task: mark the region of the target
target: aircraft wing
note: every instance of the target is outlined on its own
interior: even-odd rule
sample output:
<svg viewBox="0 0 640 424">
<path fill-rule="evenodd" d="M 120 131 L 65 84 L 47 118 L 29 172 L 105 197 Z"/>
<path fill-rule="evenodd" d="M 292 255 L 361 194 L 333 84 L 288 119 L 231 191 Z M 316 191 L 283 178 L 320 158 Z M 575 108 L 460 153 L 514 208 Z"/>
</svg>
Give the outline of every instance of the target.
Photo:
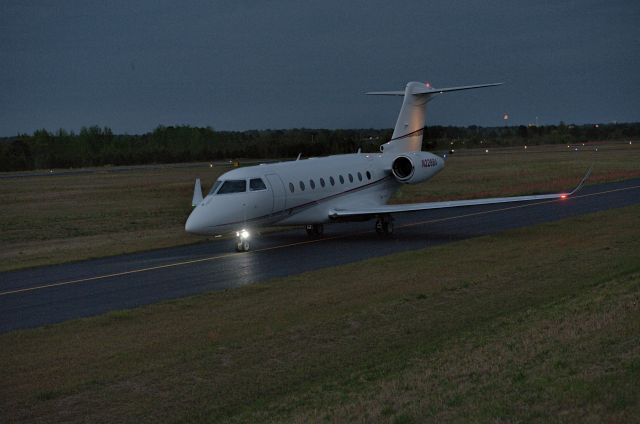
<svg viewBox="0 0 640 424">
<path fill-rule="evenodd" d="M 435 202 L 408 204 L 385 205 L 352 209 L 341 209 L 337 208 L 330 211 L 329 216 L 335 219 L 361 216 L 420 211 L 425 210 L 449 208 L 493 204 L 552 199 L 565 199 L 573 195 L 581 189 L 591 172 L 591 167 L 575 189 L 567 193 L 560 193 L 522 196 L 489 198 Z"/>
</svg>

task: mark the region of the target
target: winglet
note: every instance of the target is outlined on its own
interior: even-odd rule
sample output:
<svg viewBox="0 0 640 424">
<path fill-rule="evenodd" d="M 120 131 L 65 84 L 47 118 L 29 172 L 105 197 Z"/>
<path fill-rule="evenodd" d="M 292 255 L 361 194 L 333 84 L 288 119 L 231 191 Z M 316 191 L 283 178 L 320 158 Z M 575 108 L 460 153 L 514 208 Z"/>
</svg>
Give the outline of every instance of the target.
<svg viewBox="0 0 640 424">
<path fill-rule="evenodd" d="M 592 165 L 587 171 L 586 173 L 576 188 L 569 193 L 568 194 L 567 196 L 570 196 L 574 194 L 580 190 L 583 186 L 589 177 L 592 171 L 593 167 Z"/>
<path fill-rule="evenodd" d="M 195 182 L 193 195 L 192 202 L 192 207 L 195 207 L 203 201 L 203 197 L 202 192 L 201 183 L 199 178 L 196 178 Z"/>
</svg>

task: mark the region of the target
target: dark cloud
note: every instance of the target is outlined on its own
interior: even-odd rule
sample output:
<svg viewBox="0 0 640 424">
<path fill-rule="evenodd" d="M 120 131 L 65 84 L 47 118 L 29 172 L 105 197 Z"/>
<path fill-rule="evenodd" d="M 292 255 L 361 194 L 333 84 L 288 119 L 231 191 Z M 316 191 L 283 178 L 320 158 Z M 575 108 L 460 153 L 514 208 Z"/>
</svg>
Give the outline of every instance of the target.
<svg viewBox="0 0 640 424">
<path fill-rule="evenodd" d="M 629 1 L 567 1 L 545 2 L 498 1 L 404 1 L 204 1 L 19 1 L 4 1 L 0 7 L 0 135 L 10 135 L 43 127 L 73 129 L 94 124 L 111 126 L 116 132 L 142 133 L 160 124 L 210 125 L 218 129 L 283 128 L 294 127 L 393 127 L 400 99 L 372 98 L 361 95 L 366 90 L 398 90 L 409 80 L 431 81 L 436 86 L 506 81 L 503 87 L 444 96 L 430 104 L 429 123 L 464 125 L 500 125 L 502 112 L 509 112 L 513 124 L 532 122 L 538 116 L 540 123 L 640 121 L 639 31 L 640 3 Z"/>
</svg>

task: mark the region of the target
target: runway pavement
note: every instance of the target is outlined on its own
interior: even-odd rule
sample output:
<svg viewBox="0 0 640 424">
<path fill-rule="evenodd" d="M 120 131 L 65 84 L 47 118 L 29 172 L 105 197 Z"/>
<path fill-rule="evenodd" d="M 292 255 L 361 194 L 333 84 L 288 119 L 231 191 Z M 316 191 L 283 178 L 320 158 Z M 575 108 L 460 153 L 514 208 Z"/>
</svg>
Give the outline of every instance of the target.
<svg viewBox="0 0 640 424">
<path fill-rule="evenodd" d="M 480 206 L 396 215 L 396 232 L 389 238 L 381 238 L 374 231 L 374 222 L 327 225 L 323 239 L 309 239 L 301 228 L 257 237 L 252 240 L 252 252 L 235 254 L 231 240 L 219 240 L 191 245 L 0 274 L 0 332 L 55 323 L 70 319 L 91 316 L 114 310 L 124 309 L 204 292 L 230 288 L 403 251 L 419 249 L 459 240 L 608 209 L 640 204 L 640 178 L 625 181 L 585 187 L 578 195 L 568 200 L 535 202 L 523 204 Z"/>
</svg>

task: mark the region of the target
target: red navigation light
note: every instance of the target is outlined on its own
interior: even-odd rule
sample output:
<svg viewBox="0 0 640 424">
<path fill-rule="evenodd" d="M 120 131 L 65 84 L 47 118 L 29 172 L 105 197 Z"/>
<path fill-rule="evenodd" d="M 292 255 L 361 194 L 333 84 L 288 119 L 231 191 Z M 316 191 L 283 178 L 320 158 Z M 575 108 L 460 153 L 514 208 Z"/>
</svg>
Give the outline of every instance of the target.
<svg viewBox="0 0 640 424">
<path fill-rule="evenodd" d="M 559 197 L 562 199 L 567 199 L 568 197 L 568 195 L 567 194 L 563 194 Z"/>
</svg>

